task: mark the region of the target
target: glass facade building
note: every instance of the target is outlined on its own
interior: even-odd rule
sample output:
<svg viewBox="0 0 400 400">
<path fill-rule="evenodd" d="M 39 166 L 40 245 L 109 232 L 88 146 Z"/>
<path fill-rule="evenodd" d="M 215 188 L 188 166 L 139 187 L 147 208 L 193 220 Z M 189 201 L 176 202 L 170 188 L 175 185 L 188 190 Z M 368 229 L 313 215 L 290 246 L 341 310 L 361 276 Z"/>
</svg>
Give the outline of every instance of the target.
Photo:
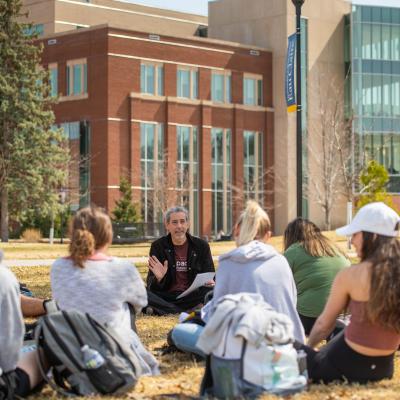
<svg viewBox="0 0 400 400">
<path fill-rule="evenodd" d="M 351 111 L 353 118 L 353 129 L 355 141 L 355 167 L 361 167 L 370 160 L 374 159 L 386 167 L 390 175 L 388 191 L 395 193 L 400 193 L 400 8 L 381 7 L 358 5 L 353 5 L 349 22 L 351 29 L 347 34 L 351 35 L 350 42 L 348 36 L 345 47 L 350 54 L 351 70 L 351 95 L 346 97 L 351 100 Z"/>
</svg>

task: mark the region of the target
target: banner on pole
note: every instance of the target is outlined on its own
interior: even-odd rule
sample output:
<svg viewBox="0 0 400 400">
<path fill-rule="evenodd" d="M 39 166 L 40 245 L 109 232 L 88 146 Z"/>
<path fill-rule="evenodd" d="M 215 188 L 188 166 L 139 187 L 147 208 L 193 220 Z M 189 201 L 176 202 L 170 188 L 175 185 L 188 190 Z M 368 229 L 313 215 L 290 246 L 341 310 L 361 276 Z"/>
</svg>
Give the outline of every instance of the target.
<svg viewBox="0 0 400 400">
<path fill-rule="evenodd" d="M 286 62 L 285 88 L 286 95 L 287 111 L 289 112 L 293 112 L 297 110 L 295 88 L 295 81 L 294 70 L 296 50 L 296 34 L 292 34 L 292 35 L 288 37 L 288 46 Z"/>
</svg>

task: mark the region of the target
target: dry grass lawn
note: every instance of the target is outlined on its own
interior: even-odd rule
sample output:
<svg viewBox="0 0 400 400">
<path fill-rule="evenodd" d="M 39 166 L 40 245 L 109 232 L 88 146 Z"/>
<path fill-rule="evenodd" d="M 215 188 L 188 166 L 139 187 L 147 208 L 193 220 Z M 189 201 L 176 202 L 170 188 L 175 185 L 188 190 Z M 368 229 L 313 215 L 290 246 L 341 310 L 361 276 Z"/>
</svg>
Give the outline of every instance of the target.
<svg viewBox="0 0 400 400">
<path fill-rule="evenodd" d="M 203 362 L 198 362 L 189 355 L 178 353 L 162 354 L 161 348 L 166 344 L 166 334 L 177 322 L 177 317 L 158 317 L 140 316 L 137 322 L 139 334 L 143 342 L 159 360 L 161 367 L 162 375 L 155 377 L 145 377 L 141 378 L 135 390 L 128 394 L 123 398 L 136 399 L 163 399 L 167 398 L 186 399 L 197 397 L 204 368 Z M 393 380 L 365 386 L 331 385 L 326 386 L 320 385 L 312 385 L 308 391 L 290 398 L 297 400 L 337 400 L 341 399 L 358 400 L 376 400 L 380 399 L 389 400 L 400 400 L 400 357 L 396 356 L 396 372 Z M 46 297 L 51 297 L 49 278 L 49 267 L 13 268 L 13 272 L 34 291 L 37 296 Z M 50 389 L 46 387 L 41 394 L 35 396 L 34 399 L 39 400 L 59 397 Z M 268 400 L 279 398 L 271 395 L 266 395 L 261 398 Z M 145 266 L 141 266 L 140 271 L 143 277 L 145 273 Z"/>
</svg>

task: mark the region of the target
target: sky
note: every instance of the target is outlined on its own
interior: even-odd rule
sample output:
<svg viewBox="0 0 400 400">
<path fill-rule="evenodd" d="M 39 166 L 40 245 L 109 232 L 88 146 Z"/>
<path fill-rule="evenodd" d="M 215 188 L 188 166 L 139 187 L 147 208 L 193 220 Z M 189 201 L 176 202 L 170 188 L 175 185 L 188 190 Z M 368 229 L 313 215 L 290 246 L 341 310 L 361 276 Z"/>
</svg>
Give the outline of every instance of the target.
<svg viewBox="0 0 400 400">
<path fill-rule="evenodd" d="M 207 16 L 208 12 L 208 0 L 122 0 L 128 2 L 161 8 L 169 9 L 179 11 Z"/>
</svg>

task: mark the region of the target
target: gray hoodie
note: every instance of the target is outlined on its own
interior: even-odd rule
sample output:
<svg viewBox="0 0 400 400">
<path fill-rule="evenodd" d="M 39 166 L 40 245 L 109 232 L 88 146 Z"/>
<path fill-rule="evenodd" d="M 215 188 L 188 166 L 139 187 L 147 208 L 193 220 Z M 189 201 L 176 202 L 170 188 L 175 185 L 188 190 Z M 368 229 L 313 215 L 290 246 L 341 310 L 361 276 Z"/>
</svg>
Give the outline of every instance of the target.
<svg viewBox="0 0 400 400">
<path fill-rule="evenodd" d="M 276 311 L 286 314 L 292 320 L 294 327 L 294 335 L 295 339 L 303 343 L 305 339 L 304 331 L 296 309 L 297 294 L 295 284 L 291 270 L 285 257 L 280 254 L 271 246 L 259 241 L 253 241 L 245 245 L 239 247 L 219 257 L 219 265 L 216 275 L 216 283 L 214 291 L 213 303 L 223 296 L 229 294 L 234 294 L 242 292 L 261 294 L 266 302 L 270 304 Z"/>
<path fill-rule="evenodd" d="M 0 368 L 5 372 L 15 369 L 19 357 L 19 353 L 23 343 L 24 327 L 20 304 L 20 295 L 19 286 L 17 280 L 11 271 L 1 264 L 2 253 L 0 256 Z"/>
</svg>

